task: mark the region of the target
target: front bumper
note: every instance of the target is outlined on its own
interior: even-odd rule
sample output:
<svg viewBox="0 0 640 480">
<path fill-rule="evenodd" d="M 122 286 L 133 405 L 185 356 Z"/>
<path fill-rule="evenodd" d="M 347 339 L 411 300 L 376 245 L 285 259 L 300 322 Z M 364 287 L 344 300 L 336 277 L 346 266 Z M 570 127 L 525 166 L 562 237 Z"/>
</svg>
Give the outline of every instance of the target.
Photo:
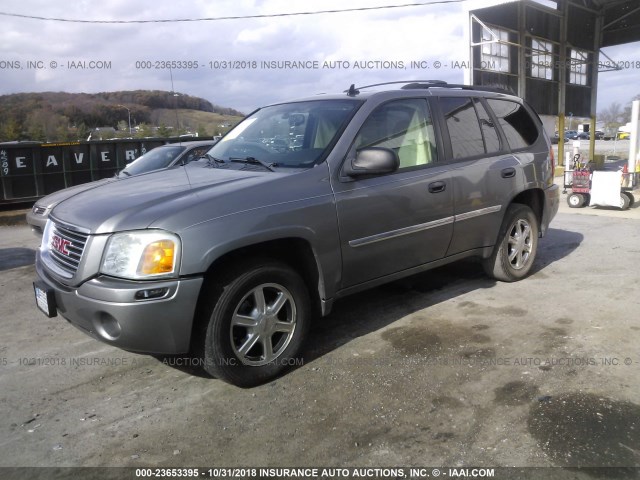
<svg viewBox="0 0 640 480">
<path fill-rule="evenodd" d="M 70 287 L 60 283 L 48 273 L 41 260 L 39 251 L 36 256 L 36 271 L 40 280 L 54 292 L 57 311 L 72 324 L 89 335 L 101 341 L 129 351 L 158 354 L 175 354 L 188 352 L 190 343 L 193 320 L 200 290 L 203 281 L 202 277 L 188 278 L 149 282 L 131 281 L 102 276 L 91 279 L 76 287 Z M 135 293 L 152 289 L 167 289 L 161 298 L 149 299 L 137 299 Z"/>
</svg>

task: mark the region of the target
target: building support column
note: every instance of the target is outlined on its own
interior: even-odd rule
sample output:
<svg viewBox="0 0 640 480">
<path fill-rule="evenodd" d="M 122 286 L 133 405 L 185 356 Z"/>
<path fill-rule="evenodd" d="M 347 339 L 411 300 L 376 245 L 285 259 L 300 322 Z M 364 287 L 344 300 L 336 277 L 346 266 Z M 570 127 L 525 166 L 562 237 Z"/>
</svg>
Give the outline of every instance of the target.
<svg viewBox="0 0 640 480">
<path fill-rule="evenodd" d="M 558 133 L 559 137 L 558 144 L 558 163 L 565 164 L 564 153 L 564 147 L 565 113 L 567 70 L 567 60 L 566 49 L 568 13 L 568 2 L 561 3 L 562 11 L 562 15 L 560 21 L 560 45 L 558 69 Z"/>
</svg>

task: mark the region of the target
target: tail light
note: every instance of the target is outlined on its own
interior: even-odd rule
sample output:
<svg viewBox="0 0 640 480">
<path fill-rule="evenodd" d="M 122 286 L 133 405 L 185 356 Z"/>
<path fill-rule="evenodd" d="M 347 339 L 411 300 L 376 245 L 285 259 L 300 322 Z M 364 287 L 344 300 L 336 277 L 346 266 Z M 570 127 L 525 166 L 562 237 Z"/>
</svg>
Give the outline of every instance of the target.
<svg viewBox="0 0 640 480">
<path fill-rule="evenodd" d="M 555 181 L 553 180 L 555 175 L 555 161 L 553 147 L 554 146 L 550 145 L 549 150 L 549 158 L 551 173 L 551 182 Z"/>
</svg>

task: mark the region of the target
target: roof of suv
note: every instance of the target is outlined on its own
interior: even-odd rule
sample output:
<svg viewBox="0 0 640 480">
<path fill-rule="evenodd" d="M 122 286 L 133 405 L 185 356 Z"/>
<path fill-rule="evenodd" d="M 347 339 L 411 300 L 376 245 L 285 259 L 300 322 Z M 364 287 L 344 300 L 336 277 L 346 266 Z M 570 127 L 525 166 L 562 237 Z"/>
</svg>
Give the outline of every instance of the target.
<svg viewBox="0 0 640 480">
<path fill-rule="evenodd" d="M 470 92 L 473 92 L 473 96 L 494 97 L 508 96 L 514 99 L 520 99 L 515 93 L 498 87 L 480 86 L 457 84 L 452 84 L 438 80 L 411 80 L 407 81 L 397 81 L 361 86 L 356 86 L 353 84 L 346 90 L 339 94 L 320 94 L 313 97 L 307 97 L 295 100 L 293 101 L 332 100 L 349 98 L 356 99 L 366 99 L 374 96 L 383 95 L 387 95 L 410 96 L 417 91 L 428 91 L 428 95 L 438 96 L 442 95 L 451 96 L 469 96 Z M 280 103 L 290 103 L 288 102 L 277 102 Z"/>
</svg>

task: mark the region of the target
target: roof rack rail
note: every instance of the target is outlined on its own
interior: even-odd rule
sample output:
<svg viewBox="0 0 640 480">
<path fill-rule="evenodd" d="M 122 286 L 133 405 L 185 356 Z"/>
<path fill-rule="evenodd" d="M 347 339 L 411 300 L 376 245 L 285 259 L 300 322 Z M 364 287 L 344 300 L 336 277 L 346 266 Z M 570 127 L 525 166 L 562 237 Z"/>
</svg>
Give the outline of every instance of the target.
<svg viewBox="0 0 640 480">
<path fill-rule="evenodd" d="M 357 87 L 353 83 L 349 89 L 344 91 L 349 96 L 355 96 L 359 94 L 361 89 L 387 85 L 404 84 L 400 89 L 416 89 L 439 88 L 447 88 L 467 90 L 486 91 L 497 93 L 504 93 L 513 95 L 517 93 L 506 87 L 482 86 L 478 85 L 451 84 L 441 80 L 411 80 L 407 81 L 398 81 L 386 82 Z"/>
<path fill-rule="evenodd" d="M 474 85 L 454 84 L 443 82 L 443 84 L 438 84 L 414 82 L 405 85 L 400 88 L 404 89 L 439 88 L 445 88 L 480 91 L 485 91 L 499 93 L 504 93 L 513 95 L 516 93 L 507 88 L 491 86 Z"/>
<path fill-rule="evenodd" d="M 443 86 L 447 85 L 447 82 L 440 80 L 409 80 L 405 81 L 398 81 L 386 82 L 368 85 L 356 87 L 353 83 L 348 90 L 344 90 L 344 93 L 346 93 L 350 96 L 354 96 L 360 93 L 360 89 L 362 89 L 380 86 L 398 84 L 413 84 L 411 83 L 429 84 L 435 86 L 441 85 Z"/>
</svg>

